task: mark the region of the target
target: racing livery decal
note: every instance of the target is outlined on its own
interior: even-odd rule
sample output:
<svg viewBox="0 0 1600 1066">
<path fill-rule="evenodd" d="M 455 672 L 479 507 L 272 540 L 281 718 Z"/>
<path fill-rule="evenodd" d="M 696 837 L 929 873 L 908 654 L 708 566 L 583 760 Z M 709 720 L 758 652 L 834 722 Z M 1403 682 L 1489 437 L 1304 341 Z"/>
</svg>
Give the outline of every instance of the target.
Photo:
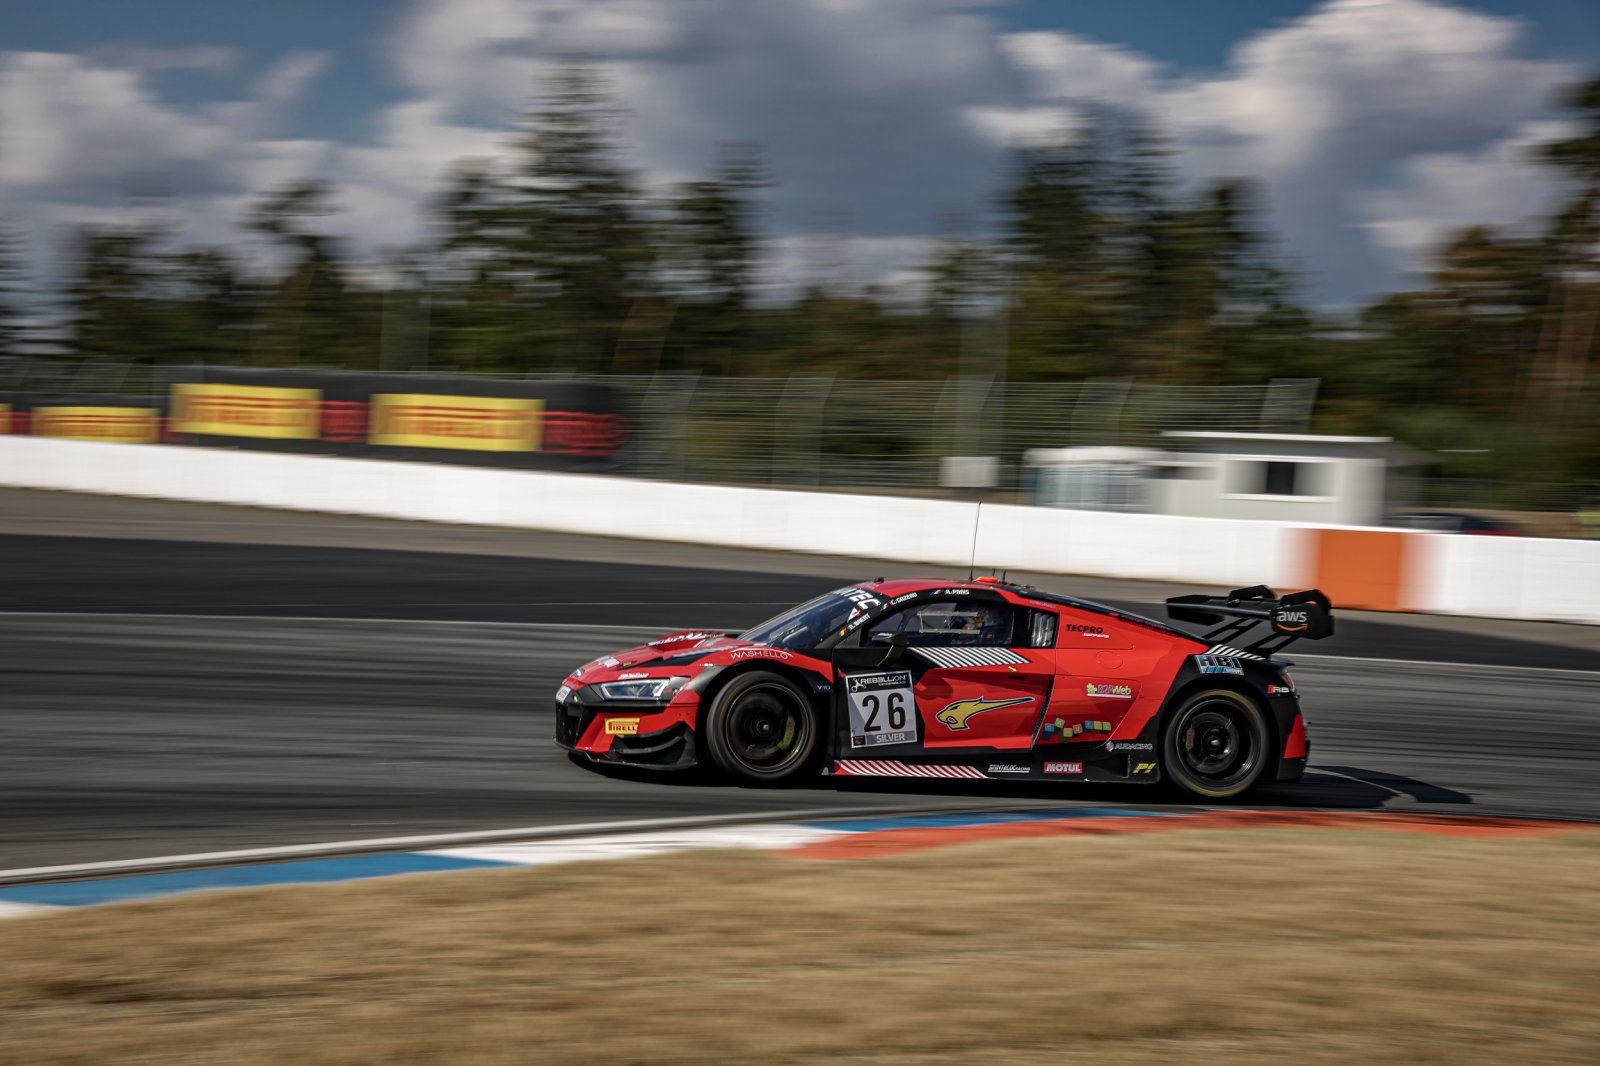
<svg viewBox="0 0 1600 1066">
<path fill-rule="evenodd" d="M 937 722 L 952 730 L 967 730 L 969 719 L 978 714 L 1000 708 L 1035 702 L 1035 697 L 1028 696 L 993 700 L 985 698 L 967 699 L 950 703 L 940 710 L 934 717 Z"/>
<path fill-rule="evenodd" d="M 937 666 L 948 668 L 1028 664 L 1030 660 L 1016 652 L 1003 648 L 957 647 L 917 647 L 913 649 L 916 654 Z"/>
<path fill-rule="evenodd" d="M 919 765 L 887 760 L 840 760 L 834 763 L 833 773 L 840 776 L 865 776 L 987 780 L 986 775 L 976 767 L 964 765 Z"/>
<path fill-rule="evenodd" d="M 1045 723 L 1041 733 L 1041 740 L 1068 740 L 1077 738 L 1086 734 L 1110 734 L 1113 728 L 1111 722 L 1098 720 L 1080 722 L 1070 726 L 1060 717 Z"/>
</svg>

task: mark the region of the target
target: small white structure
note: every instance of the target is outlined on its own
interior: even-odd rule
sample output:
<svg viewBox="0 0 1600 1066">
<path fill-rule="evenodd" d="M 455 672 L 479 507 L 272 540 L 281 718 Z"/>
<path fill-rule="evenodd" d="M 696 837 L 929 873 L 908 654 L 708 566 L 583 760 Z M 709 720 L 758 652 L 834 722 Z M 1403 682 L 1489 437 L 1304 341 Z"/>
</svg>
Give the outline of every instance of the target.
<svg viewBox="0 0 1600 1066">
<path fill-rule="evenodd" d="M 1387 478 L 1391 468 L 1419 466 L 1426 461 L 1423 455 L 1387 437 L 1176 431 L 1162 434 L 1177 448 L 1159 469 L 1151 470 L 1148 491 L 1149 510 L 1159 513 L 1203 517 L 1261 519 L 1340 525 L 1379 525 L 1386 509 Z"/>
<path fill-rule="evenodd" d="M 994 456 L 948 456 L 941 459 L 940 483 L 943 487 L 962 489 L 989 489 L 997 485 L 999 478 L 999 458 Z"/>
<path fill-rule="evenodd" d="M 1081 446 L 1027 450 L 1024 457 L 1026 494 L 1030 503 L 1042 506 L 1083 510 L 1137 512 L 1151 510 L 1147 483 L 1151 474 L 1170 459 L 1164 452 L 1146 448 L 1111 446 Z"/>
</svg>

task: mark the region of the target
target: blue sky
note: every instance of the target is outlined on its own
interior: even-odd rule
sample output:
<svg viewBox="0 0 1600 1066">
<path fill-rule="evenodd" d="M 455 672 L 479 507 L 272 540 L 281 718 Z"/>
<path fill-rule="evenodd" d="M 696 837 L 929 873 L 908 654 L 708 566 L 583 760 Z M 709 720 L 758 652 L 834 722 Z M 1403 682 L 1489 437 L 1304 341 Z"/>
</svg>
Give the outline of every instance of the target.
<svg viewBox="0 0 1600 1066">
<path fill-rule="evenodd" d="M 194 239 L 234 241 L 240 208 L 275 183 L 315 173 L 348 188 L 348 236 L 364 251 L 407 244 L 425 233 L 422 206 L 452 158 L 499 153 L 512 119 L 552 56 L 576 50 L 607 60 L 633 116 L 628 146 L 639 168 L 669 180 L 694 176 L 725 139 L 760 140 L 778 177 L 771 214 L 773 276 L 794 281 L 819 227 L 847 231 L 857 280 L 907 280 L 942 217 L 984 217 L 1003 178 L 1007 146 L 1073 123 L 1093 98 L 1145 113 L 1174 137 L 1179 169 L 1193 183 L 1241 173 L 1261 180 L 1273 226 L 1319 302 L 1344 303 L 1402 283 L 1440 233 L 1463 222 L 1521 223 L 1552 191 L 1526 160 L 1526 146 L 1560 131 L 1547 102 L 1556 86 L 1600 71 L 1600 19 L 1592 0 L 1137 0 L 427 0 L 276 0 L 268 5 L 189 0 L 59 0 L 0 6 L 0 213 L 21 218 L 47 246 L 74 224 L 114 221 L 138 175 L 155 174 Z"/>
</svg>

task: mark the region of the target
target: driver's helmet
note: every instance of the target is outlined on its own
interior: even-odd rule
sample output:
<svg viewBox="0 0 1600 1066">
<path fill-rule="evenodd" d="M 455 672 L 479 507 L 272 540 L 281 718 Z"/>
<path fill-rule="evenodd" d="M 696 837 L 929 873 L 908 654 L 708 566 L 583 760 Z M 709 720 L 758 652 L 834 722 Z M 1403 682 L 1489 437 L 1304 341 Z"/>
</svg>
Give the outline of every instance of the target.
<svg viewBox="0 0 1600 1066">
<path fill-rule="evenodd" d="M 964 604 L 951 615 L 949 629 L 957 632 L 956 643 L 971 645 L 1003 645 L 1009 643 L 1009 613 L 1003 608 L 996 605 L 978 604 Z"/>
</svg>

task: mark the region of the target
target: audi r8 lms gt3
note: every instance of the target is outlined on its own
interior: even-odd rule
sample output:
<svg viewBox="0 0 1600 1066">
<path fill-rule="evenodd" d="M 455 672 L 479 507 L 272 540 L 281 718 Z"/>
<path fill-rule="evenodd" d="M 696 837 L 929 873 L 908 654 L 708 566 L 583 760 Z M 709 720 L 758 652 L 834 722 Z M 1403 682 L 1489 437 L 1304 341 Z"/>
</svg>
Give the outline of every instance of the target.
<svg viewBox="0 0 1600 1066">
<path fill-rule="evenodd" d="M 1296 782 L 1307 764 L 1308 738 L 1294 685 L 1277 653 L 1294 638 L 1320 638 L 1332 632 L 1331 606 L 1318 590 L 1278 596 L 1265 586 L 1167 600 L 1169 616 L 1211 628 L 1203 635 L 1110 607 L 989 578 L 971 581 L 875 580 L 823 594 L 737 636 L 705 631 L 678 632 L 586 664 L 567 677 L 556 695 L 556 741 L 590 762 L 676 770 L 705 762 L 746 783 L 792 782 L 803 775 L 1150 783 L 1168 780 L 1194 794 L 1212 799 L 1236 796 L 1262 781 Z M 1268 632 L 1252 642 L 1247 636 L 1262 625 Z"/>
</svg>

